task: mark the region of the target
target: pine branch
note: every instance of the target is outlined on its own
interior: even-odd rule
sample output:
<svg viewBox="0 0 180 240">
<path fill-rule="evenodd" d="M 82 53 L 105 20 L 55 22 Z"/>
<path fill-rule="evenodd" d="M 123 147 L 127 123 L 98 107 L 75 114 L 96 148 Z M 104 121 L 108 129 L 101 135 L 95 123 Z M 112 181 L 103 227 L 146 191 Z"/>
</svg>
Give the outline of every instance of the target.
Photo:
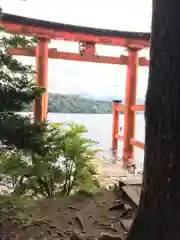
<svg viewBox="0 0 180 240">
<path fill-rule="evenodd" d="M 29 39 L 22 36 L 17 35 L 13 36 L 5 33 L 3 27 L 0 28 L 1 35 L 0 36 L 0 103 L 0 140 L 4 146 L 1 148 L 12 148 L 28 150 L 38 152 L 42 152 L 44 148 L 44 141 L 43 136 L 45 129 L 45 125 L 41 124 L 34 123 L 29 117 L 25 117 L 15 114 L 15 113 L 23 110 L 24 106 L 30 105 L 35 99 L 40 97 L 45 90 L 41 88 L 36 88 L 34 80 L 33 82 L 35 71 L 31 65 L 26 65 L 20 62 L 13 56 L 8 53 L 8 48 L 19 48 L 34 47 L 37 40 L 33 38 Z"/>
</svg>

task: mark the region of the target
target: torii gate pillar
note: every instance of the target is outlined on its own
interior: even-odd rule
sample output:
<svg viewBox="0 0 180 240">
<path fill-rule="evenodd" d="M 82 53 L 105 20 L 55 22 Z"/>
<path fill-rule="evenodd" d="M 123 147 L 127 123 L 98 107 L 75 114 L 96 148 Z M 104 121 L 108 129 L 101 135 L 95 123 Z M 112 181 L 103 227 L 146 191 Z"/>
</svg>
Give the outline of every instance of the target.
<svg viewBox="0 0 180 240">
<path fill-rule="evenodd" d="M 38 97 L 35 101 L 34 112 L 34 117 L 35 121 L 42 121 L 46 120 L 47 116 L 48 108 L 48 39 L 41 38 L 38 43 L 36 49 L 36 69 L 37 73 L 36 82 L 36 86 L 41 88 L 45 88 L 46 89 L 45 94 L 44 92 L 39 99 Z"/>
<path fill-rule="evenodd" d="M 132 106 L 136 105 L 136 97 L 137 81 L 138 65 L 139 67 L 138 57 L 138 53 L 139 49 L 133 48 L 128 48 L 128 57 L 127 72 L 126 85 L 125 102 L 124 123 L 124 132 L 123 161 L 125 164 L 129 159 L 133 159 L 133 147 L 131 143 L 131 139 L 134 139 L 135 135 L 135 121 L 136 113 L 137 112 L 133 111 Z"/>
</svg>

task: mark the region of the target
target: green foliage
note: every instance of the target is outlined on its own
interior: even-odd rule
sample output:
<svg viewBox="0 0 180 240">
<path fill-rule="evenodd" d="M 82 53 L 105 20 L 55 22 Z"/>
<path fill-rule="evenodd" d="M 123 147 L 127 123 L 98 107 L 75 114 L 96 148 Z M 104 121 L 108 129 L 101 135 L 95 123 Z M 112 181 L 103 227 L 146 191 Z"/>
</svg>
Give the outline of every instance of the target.
<svg viewBox="0 0 180 240">
<path fill-rule="evenodd" d="M 50 124 L 48 122 L 36 123 L 29 117 L 16 114 L 23 110 L 25 106 L 28 106 L 46 90 L 36 88 L 34 81 L 34 70 L 31 66 L 22 64 L 7 52 L 9 48 L 14 47 L 22 48 L 31 47 L 39 40 L 35 39 L 28 39 L 21 36 L 4 34 L 3 28 L 1 28 L 0 43 L 0 99 L 1 103 L 0 110 L 0 140 L 1 144 L 0 151 L 0 183 L 9 191 L 17 196 L 27 195 L 39 197 L 44 196 L 54 197 L 61 195 L 69 195 L 76 191 L 87 189 L 91 190 L 99 185 L 95 178 L 95 171 L 90 162 L 95 156 L 96 151 L 91 148 L 95 143 L 94 141 L 84 138 L 83 135 L 86 131 L 85 127 L 74 123 Z"/>
<path fill-rule="evenodd" d="M 99 101 L 82 97 L 78 95 L 69 94 L 65 95 L 57 93 L 49 93 L 48 106 L 48 111 L 54 113 L 82 113 L 89 114 L 87 113 L 98 114 L 112 114 L 112 102 L 110 101 Z M 26 105 L 24 109 L 22 110 L 31 112 L 34 106 L 30 105 Z M 137 112 L 137 114 L 142 114 L 142 112 Z M 124 113 L 124 110 L 119 113 Z M 144 104 L 140 102 L 139 104 Z"/>
<path fill-rule="evenodd" d="M 33 46 L 36 40 L 32 39 L 28 39 L 17 35 L 12 36 L 4 33 L 3 27 L 1 27 L 0 32 L 0 103 L 1 101 L 0 110 L 0 140 L 2 143 L 3 148 L 9 147 L 13 148 L 24 149 L 33 149 L 37 150 L 40 144 L 36 145 L 42 139 L 43 129 L 40 124 L 33 123 L 32 119 L 17 114 L 15 113 L 23 110 L 25 105 L 32 103 L 35 99 L 41 95 L 44 89 L 36 88 L 34 81 L 32 80 L 35 72 L 32 66 L 21 64 L 18 60 L 8 53 L 8 48 L 13 47 L 24 47 Z M 38 139 L 35 142 L 34 139 Z"/>
<path fill-rule="evenodd" d="M 93 150 L 92 146 L 97 143 L 82 136 L 88 130 L 83 126 L 72 122 L 70 123 L 62 123 L 58 124 L 54 123 L 47 125 L 47 129 L 44 135 L 45 144 L 47 150 L 42 155 L 36 153 L 20 151 L 9 151 L 1 154 L 0 161 L 1 184 L 6 184 L 7 188 L 17 195 L 27 194 L 31 196 L 39 197 L 42 196 L 55 197 L 69 195 L 80 190 L 92 191 L 99 186 L 95 177 L 96 173 L 93 165 L 91 162 L 95 157 L 95 155 L 98 150 Z"/>
<path fill-rule="evenodd" d="M 20 197 L 13 194 L 11 195 L 0 195 L 0 207 L 1 205 L 0 212 L 0 221 L 2 222 L 4 217 L 8 215 L 15 216 L 23 220 L 25 220 L 28 215 L 34 210 L 38 207 L 37 206 L 34 200 L 27 198 L 29 197 L 24 196 L 20 196 Z"/>
<path fill-rule="evenodd" d="M 98 101 L 91 99 L 84 98 L 77 95 L 72 95 L 70 94 L 66 95 L 55 93 L 49 93 L 48 106 L 48 110 L 49 112 L 74 113 L 92 113 L 105 114 L 112 113 L 112 103 L 107 101 Z M 24 109 L 26 111 L 32 111 L 32 105 L 26 105 Z"/>
<path fill-rule="evenodd" d="M 73 113 L 112 113 L 112 103 L 107 101 L 98 101 L 81 97 L 77 95 L 64 95 L 60 94 L 50 93 L 49 96 L 48 107 L 48 111 L 51 112 Z"/>
<path fill-rule="evenodd" d="M 33 212 L 35 212 L 36 209 L 37 211 L 37 206 L 35 201 L 30 199 L 25 196 L 17 196 L 13 194 L 14 195 L 0 195 L 0 229 L 1 239 L 14 239 L 13 236 L 16 235 L 16 231 L 24 226 L 28 221 L 31 217 Z"/>
<path fill-rule="evenodd" d="M 4 33 L 3 27 L 0 32 L 0 99 L 1 103 L 0 108 L 0 202 L 0 229 L 3 239 L 7 239 L 8 234 L 20 225 L 22 220 L 24 221 L 36 206 L 34 199 L 46 196 L 51 197 L 68 196 L 76 192 L 92 192 L 99 187 L 96 177 L 96 173 L 93 165 L 91 162 L 95 157 L 97 150 L 93 150 L 94 141 L 87 139 L 82 135 L 87 131 L 84 126 L 73 123 L 49 124 L 48 122 L 36 123 L 29 117 L 16 114 L 23 110 L 27 106 L 32 106 L 33 101 L 41 96 L 45 89 L 35 87 L 34 80 L 34 70 L 31 66 L 22 64 L 18 60 L 8 53 L 8 49 L 12 47 L 24 48 L 33 46 L 39 40 L 35 39 L 29 39 L 19 36 L 10 36 Z M 73 110 L 76 103 L 71 102 Z M 10 217 L 14 220 L 9 222 Z M 87 108 L 91 111 L 91 107 Z M 87 107 L 83 106 L 84 110 Z"/>
</svg>

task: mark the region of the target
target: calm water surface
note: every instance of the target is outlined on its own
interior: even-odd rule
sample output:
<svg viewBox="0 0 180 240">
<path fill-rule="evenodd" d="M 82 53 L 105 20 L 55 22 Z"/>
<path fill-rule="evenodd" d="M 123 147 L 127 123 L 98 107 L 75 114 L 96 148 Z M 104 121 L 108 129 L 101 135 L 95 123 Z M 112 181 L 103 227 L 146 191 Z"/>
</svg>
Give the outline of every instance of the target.
<svg viewBox="0 0 180 240">
<path fill-rule="evenodd" d="M 110 114 L 69 114 L 53 113 L 49 113 L 48 116 L 48 120 L 54 122 L 69 121 L 74 121 L 81 124 L 85 125 L 88 130 L 87 137 L 97 141 L 98 143 L 99 141 L 98 148 L 104 149 L 103 150 L 103 154 L 106 156 L 110 155 L 111 142 L 112 128 L 112 115 Z M 136 115 L 136 140 L 144 142 L 145 132 L 145 128 L 144 115 Z M 138 168 L 142 168 L 143 161 L 144 155 L 144 151 L 140 149 L 136 148 L 134 148 L 135 152 L 135 161 L 137 165 Z M 120 115 L 120 125 L 123 129 L 124 121 L 124 115 Z M 120 140 L 119 143 L 119 152 L 121 156 L 122 150 L 122 144 Z"/>
</svg>

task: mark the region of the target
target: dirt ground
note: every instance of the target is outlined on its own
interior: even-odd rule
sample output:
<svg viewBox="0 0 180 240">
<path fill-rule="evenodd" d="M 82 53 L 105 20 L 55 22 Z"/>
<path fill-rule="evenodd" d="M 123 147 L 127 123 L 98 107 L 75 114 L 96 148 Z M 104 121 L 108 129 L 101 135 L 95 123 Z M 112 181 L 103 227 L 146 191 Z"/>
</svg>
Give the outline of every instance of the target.
<svg viewBox="0 0 180 240">
<path fill-rule="evenodd" d="M 2 239 L 16 239 L 20 240 L 45 239 L 70 239 L 74 240 L 87 239 L 95 239 L 103 237 L 103 233 L 119 237 L 116 239 L 124 239 L 128 231 L 123 227 L 120 220 L 120 216 L 125 209 L 121 204 L 121 196 L 119 195 L 119 191 L 109 190 L 102 190 L 92 196 L 90 196 L 83 194 L 75 196 L 63 198 L 61 200 L 45 199 L 39 202 L 39 210 L 34 214 L 26 225 L 14 231 L 14 237 L 2 238 Z M 98 178 L 102 186 L 107 186 L 118 182 L 119 177 L 126 177 L 129 175 L 128 171 L 123 169 L 120 162 L 112 163 L 103 161 L 99 161 L 97 165 L 98 173 Z M 82 234 L 79 238 L 74 233 Z M 112 206 L 118 206 L 111 210 Z"/>
<path fill-rule="evenodd" d="M 99 193 L 92 197 L 83 195 L 82 196 L 67 198 L 60 200 L 45 200 L 41 202 L 39 211 L 33 216 L 29 224 L 28 224 L 16 235 L 16 239 L 20 239 L 24 240 L 29 239 L 70 239 L 74 232 L 81 234 L 88 237 L 90 239 L 99 238 L 103 231 L 104 232 L 109 234 L 118 235 L 124 237 L 125 231 L 120 224 L 119 217 L 121 210 L 110 210 L 111 207 L 116 204 L 117 196 L 111 191 L 104 191 Z"/>
</svg>

